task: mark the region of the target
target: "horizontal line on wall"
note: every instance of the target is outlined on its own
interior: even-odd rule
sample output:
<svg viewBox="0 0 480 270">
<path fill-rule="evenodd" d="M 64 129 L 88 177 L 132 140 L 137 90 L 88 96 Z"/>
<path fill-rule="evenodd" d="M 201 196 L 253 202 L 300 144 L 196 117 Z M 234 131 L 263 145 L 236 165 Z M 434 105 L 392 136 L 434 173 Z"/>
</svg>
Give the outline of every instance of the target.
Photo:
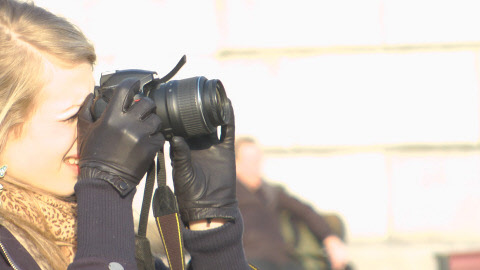
<svg viewBox="0 0 480 270">
<path fill-rule="evenodd" d="M 263 148 L 266 155 L 296 155 L 300 156 L 311 155 L 325 155 L 332 154 L 376 152 L 417 153 L 450 152 L 450 153 L 467 152 L 480 152 L 480 144 L 450 144 L 446 145 L 424 144 L 403 144 L 401 145 L 379 145 L 357 146 L 300 146 L 282 147 L 268 146 Z"/>
<path fill-rule="evenodd" d="M 446 51 L 476 51 L 480 50 L 480 42 L 460 42 L 456 43 L 407 44 L 389 45 L 367 45 L 345 46 L 294 47 L 274 48 L 228 48 L 220 49 L 217 53 L 217 58 L 224 60 L 240 58 L 267 58 L 290 57 L 303 57 L 319 55 L 338 54 L 355 54 L 378 53 L 410 53 L 423 52 Z"/>
</svg>

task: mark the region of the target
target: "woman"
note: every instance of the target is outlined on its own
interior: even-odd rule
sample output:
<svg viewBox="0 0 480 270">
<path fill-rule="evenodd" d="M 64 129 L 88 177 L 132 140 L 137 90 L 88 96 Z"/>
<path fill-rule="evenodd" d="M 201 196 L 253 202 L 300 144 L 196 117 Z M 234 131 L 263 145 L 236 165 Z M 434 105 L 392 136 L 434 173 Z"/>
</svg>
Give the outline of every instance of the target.
<svg viewBox="0 0 480 270">
<path fill-rule="evenodd" d="M 96 59 L 94 48 L 80 31 L 67 21 L 31 4 L 9 0 L 0 0 L 0 185 L 0 253 L 0 269 L 136 269 L 132 201 L 136 186 L 144 175 L 156 152 L 163 148 L 165 139 L 159 131 L 161 126 L 160 118 L 153 113 L 154 103 L 148 97 L 133 101 L 134 92 L 140 87 L 137 81 L 127 79 L 118 86 L 112 99 L 100 118 L 93 122 L 90 112 L 94 82 L 91 70 Z M 183 228 L 185 246 L 191 254 L 191 269 L 251 269 L 246 262 L 241 241 L 243 226 L 235 198 L 234 124 L 233 120 L 222 132 L 223 137 L 220 141 L 213 135 L 187 142 L 176 136 L 172 141 L 172 160 L 175 191 L 184 223 L 189 229 Z"/>
</svg>

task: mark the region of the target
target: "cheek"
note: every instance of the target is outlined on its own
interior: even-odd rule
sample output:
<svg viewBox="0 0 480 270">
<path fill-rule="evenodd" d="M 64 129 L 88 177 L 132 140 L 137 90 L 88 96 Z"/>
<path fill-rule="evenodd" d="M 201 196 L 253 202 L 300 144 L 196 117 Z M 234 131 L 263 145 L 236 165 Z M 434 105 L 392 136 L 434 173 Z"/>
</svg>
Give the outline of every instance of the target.
<svg viewBox="0 0 480 270">
<path fill-rule="evenodd" d="M 19 181 L 26 183 L 46 183 L 56 178 L 55 176 L 61 174 L 64 169 L 63 160 L 74 142 L 74 132 L 69 129 L 56 129 L 56 132 L 52 132 L 40 131 L 35 129 L 32 129 L 23 137 L 17 140 L 10 141 L 7 146 L 3 154 L 4 162 L 9 166 L 9 170 L 8 174 Z"/>
<path fill-rule="evenodd" d="M 33 133 L 31 133 L 31 141 L 38 146 L 33 150 L 40 153 L 36 153 L 43 156 L 51 162 L 62 162 L 65 155 L 69 152 L 73 145 L 75 141 L 76 137 L 76 125 L 65 125 L 65 123 L 55 123 L 48 126 L 35 127 L 32 129 Z"/>
</svg>

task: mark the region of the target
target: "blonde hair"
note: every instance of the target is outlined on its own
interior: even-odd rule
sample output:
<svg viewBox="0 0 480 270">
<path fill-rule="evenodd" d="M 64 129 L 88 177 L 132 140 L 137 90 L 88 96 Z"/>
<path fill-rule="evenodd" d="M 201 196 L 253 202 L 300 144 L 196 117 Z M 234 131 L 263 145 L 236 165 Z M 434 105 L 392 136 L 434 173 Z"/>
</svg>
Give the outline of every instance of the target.
<svg viewBox="0 0 480 270">
<path fill-rule="evenodd" d="M 78 28 L 66 20 L 30 3 L 20 2 L 13 0 L 0 0 L 0 152 L 2 151 L 9 133 L 13 131 L 18 134 L 21 129 L 21 125 L 32 113 L 35 103 L 35 98 L 44 85 L 43 77 L 45 62 L 54 59 L 56 64 L 61 63 L 66 66 L 73 66 L 84 62 L 94 64 L 96 60 L 95 49 Z"/>
<path fill-rule="evenodd" d="M 93 46 L 79 29 L 69 21 L 31 3 L 9 0 L 0 0 L 0 152 L 4 149 L 7 137 L 12 134 L 16 136 L 21 132 L 22 125 L 31 115 L 36 103 L 36 98 L 46 82 L 44 80 L 45 64 L 52 61 L 57 65 L 65 67 L 72 67 L 78 64 L 89 63 L 93 66 L 96 60 L 96 54 Z M 36 251 L 30 252 L 35 259 L 42 264 L 46 263 L 53 269 L 66 269 L 68 264 L 56 245 L 47 235 L 40 239 L 34 224 L 26 224 L 18 222 L 1 211 L 0 214 L 7 223 L 13 223 L 31 243 L 35 243 Z"/>
</svg>

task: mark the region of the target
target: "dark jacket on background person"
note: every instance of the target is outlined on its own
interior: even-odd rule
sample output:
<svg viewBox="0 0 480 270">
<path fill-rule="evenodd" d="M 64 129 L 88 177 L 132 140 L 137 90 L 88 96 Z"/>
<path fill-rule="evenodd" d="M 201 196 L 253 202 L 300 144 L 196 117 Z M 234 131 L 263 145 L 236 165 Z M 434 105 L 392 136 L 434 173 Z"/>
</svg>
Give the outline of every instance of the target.
<svg viewBox="0 0 480 270">
<path fill-rule="evenodd" d="M 282 236 L 280 220 L 280 214 L 282 210 L 287 210 L 297 219 L 301 220 L 305 223 L 320 242 L 333 233 L 325 219 L 306 204 L 287 194 L 283 188 L 269 184 L 264 181 L 259 189 L 254 192 L 249 191 L 241 182 L 237 180 L 237 197 L 244 222 L 244 247 L 247 260 L 255 264 L 256 260 L 274 262 L 281 264 L 285 264 L 292 260 L 292 251 Z"/>
</svg>

